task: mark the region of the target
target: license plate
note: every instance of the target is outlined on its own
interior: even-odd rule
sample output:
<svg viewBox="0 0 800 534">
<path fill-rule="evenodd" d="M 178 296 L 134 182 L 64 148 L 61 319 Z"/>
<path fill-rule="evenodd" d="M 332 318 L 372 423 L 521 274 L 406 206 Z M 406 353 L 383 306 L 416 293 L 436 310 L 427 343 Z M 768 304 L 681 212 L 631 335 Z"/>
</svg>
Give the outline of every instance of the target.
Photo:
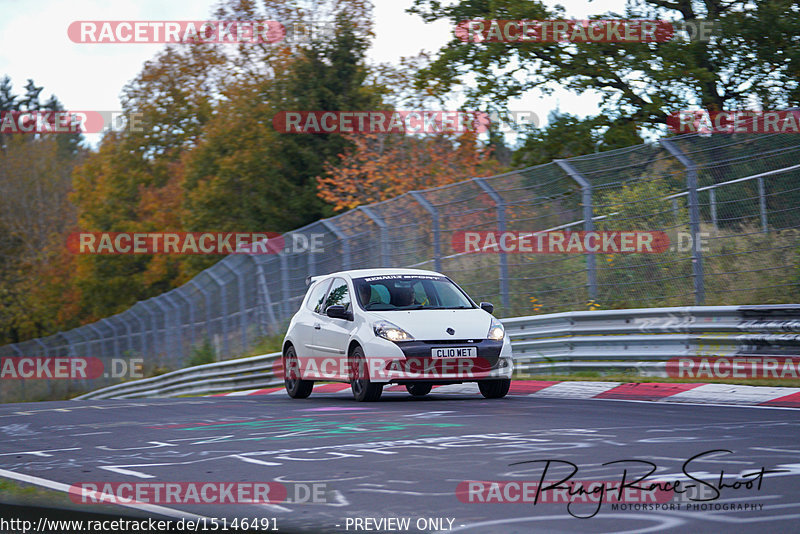
<svg viewBox="0 0 800 534">
<path fill-rule="evenodd" d="M 432 348 L 432 358 L 450 358 L 477 357 L 477 347 L 447 347 L 445 348 Z"/>
</svg>

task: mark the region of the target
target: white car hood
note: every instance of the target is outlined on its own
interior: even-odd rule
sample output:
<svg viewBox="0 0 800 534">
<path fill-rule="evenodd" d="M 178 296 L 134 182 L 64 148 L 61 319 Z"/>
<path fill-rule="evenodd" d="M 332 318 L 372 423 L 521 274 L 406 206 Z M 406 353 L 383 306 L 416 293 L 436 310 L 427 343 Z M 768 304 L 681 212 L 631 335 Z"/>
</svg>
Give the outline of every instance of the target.
<svg viewBox="0 0 800 534">
<path fill-rule="evenodd" d="M 384 319 L 396 325 L 411 334 L 415 340 L 473 339 L 486 339 L 491 323 L 492 317 L 486 312 L 479 308 L 473 309 L 437 310 L 420 310 L 368 312 L 376 320 Z M 452 336 L 446 332 L 446 328 L 452 328 L 455 332 Z"/>
</svg>

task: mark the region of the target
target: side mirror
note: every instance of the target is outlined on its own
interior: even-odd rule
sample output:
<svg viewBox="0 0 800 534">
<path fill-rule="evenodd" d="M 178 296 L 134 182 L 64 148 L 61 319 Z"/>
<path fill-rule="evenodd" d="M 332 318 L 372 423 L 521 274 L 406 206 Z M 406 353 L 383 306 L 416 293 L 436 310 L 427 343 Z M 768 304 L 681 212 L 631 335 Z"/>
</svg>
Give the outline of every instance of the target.
<svg viewBox="0 0 800 534">
<path fill-rule="evenodd" d="M 326 314 L 328 317 L 340 319 L 352 320 L 352 314 L 346 311 L 344 306 L 340 305 L 330 305 L 326 310 Z"/>
<path fill-rule="evenodd" d="M 480 304 L 480 308 L 487 312 L 491 314 L 493 313 L 494 307 L 492 303 L 486 302 L 481 302 Z"/>
</svg>

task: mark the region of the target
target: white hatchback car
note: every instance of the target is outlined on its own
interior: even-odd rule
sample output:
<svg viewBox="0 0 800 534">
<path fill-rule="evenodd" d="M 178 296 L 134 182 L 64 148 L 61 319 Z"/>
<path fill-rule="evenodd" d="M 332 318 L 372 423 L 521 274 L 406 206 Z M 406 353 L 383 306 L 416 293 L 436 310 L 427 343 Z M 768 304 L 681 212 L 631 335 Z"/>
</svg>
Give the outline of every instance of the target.
<svg viewBox="0 0 800 534">
<path fill-rule="evenodd" d="M 491 315 L 494 307 L 488 303 L 477 304 L 454 282 L 441 273 L 412 269 L 371 269 L 340 272 L 308 278 L 309 287 L 299 311 L 292 318 L 283 343 L 283 368 L 287 393 L 294 398 L 306 398 L 311 394 L 314 381 L 348 382 L 357 401 L 373 401 L 380 398 L 384 384 L 403 384 L 414 397 L 430 393 L 432 385 L 477 382 L 484 398 L 501 398 L 508 393 L 513 366 L 511 345 L 501 323 Z"/>
</svg>

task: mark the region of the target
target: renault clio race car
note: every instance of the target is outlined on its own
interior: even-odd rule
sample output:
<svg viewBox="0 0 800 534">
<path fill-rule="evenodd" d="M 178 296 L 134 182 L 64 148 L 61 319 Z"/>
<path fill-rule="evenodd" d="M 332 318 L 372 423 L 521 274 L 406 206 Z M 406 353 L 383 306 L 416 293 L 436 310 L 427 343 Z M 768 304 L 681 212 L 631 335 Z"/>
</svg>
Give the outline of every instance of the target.
<svg viewBox="0 0 800 534">
<path fill-rule="evenodd" d="M 308 278 L 309 287 L 300 308 L 291 321 L 282 346 L 282 360 L 286 390 L 291 398 L 306 398 L 311 394 L 314 381 L 349 382 L 356 401 L 374 401 L 379 399 L 385 384 L 403 384 L 411 395 L 422 396 L 430 392 L 433 385 L 476 382 L 485 398 L 502 398 L 508 393 L 512 371 L 512 349 L 502 324 L 492 316 L 493 306 L 485 302 L 477 304 L 456 284 L 446 276 L 436 272 L 412 269 L 371 269 L 346 271 Z"/>
</svg>

